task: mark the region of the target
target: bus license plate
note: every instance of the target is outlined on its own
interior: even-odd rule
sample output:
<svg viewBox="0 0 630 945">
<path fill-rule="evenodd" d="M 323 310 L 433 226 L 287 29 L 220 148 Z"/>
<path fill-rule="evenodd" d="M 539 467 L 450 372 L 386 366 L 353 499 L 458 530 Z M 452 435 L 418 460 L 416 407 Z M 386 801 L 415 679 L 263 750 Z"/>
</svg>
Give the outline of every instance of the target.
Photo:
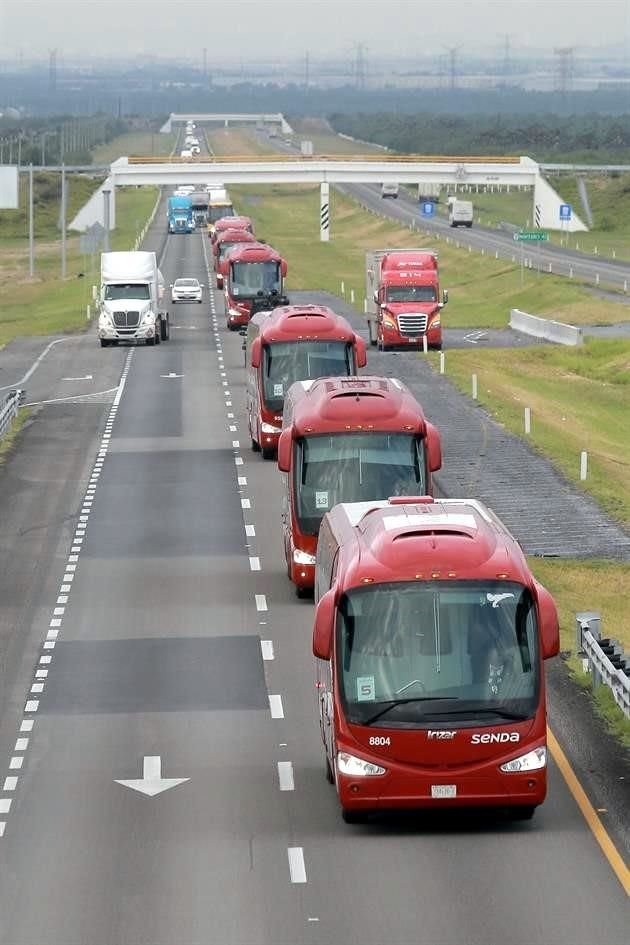
<svg viewBox="0 0 630 945">
<path fill-rule="evenodd" d="M 445 785 L 431 785 L 431 794 L 432 798 L 455 798 L 457 795 L 457 789 L 456 785 L 450 784 Z"/>
<path fill-rule="evenodd" d="M 421 339 L 422 338 L 416 337 L 409 337 L 408 339 L 408 343 L 413 344 L 415 344 L 420 343 Z"/>
</svg>

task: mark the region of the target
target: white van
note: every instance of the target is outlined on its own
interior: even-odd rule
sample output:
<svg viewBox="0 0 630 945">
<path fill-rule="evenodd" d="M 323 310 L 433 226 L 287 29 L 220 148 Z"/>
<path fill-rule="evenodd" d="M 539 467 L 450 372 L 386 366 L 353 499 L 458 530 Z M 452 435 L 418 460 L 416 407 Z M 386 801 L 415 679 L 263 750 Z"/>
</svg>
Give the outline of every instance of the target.
<svg viewBox="0 0 630 945">
<path fill-rule="evenodd" d="M 399 192 L 399 184 L 396 182 L 384 182 L 381 186 L 381 198 L 398 198 Z"/>
</svg>

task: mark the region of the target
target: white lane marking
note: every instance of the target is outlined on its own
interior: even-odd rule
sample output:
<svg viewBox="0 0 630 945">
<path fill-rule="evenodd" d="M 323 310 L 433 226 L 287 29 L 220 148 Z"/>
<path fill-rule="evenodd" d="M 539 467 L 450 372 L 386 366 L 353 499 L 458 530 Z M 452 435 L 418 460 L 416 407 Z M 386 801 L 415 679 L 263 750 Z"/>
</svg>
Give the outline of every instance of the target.
<svg viewBox="0 0 630 945">
<path fill-rule="evenodd" d="M 64 574 L 63 581 L 67 583 L 72 582 L 74 578 L 74 574 L 69 573 L 65 573 L 67 574 Z"/>
<path fill-rule="evenodd" d="M 62 620 L 59 618 L 54 618 L 50 620 L 50 624 L 49 624 L 51 628 L 58 628 L 62 626 Z"/>
<path fill-rule="evenodd" d="M 55 641 L 46 640 L 43 645 L 44 649 L 54 649 L 55 645 Z"/>
<path fill-rule="evenodd" d="M 3 787 L 3 791 L 7 792 L 14 791 L 18 782 L 18 776 L 9 776 L 11 777 L 6 777 L 4 783 Z"/>
<path fill-rule="evenodd" d="M 257 556 L 250 556 L 249 558 L 250 566 L 251 571 L 260 571 L 261 567 L 260 558 Z"/>
<path fill-rule="evenodd" d="M 247 537 L 255 537 L 256 534 L 255 530 L 255 526 L 252 524 L 246 524 L 245 527 L 245 532 Z"/>
<path fill-rule="evenodd" d="M 69 592 L 71 588 L 70 585 L 61 584 L 60 589 L 61 593 L 65 593 Z"/>
<path fill-rule="evenodd" d="M 47 665 L 51 663 L 52 661 L 52 656 L 50 656 L 44 655 L 40 657 L 39 663 L 43 665 Z"/>
<path fill-rule="evenodd" d="M 288 857 L 291 882 L 295 884 L 305 884 L 307 880 L 303 851 L 303 847 L 288 847 Z"/>
<path fill-rule="evenodd" d="M 236 432 L 237 430 L 237 425 L 230 425 L 229 427 L 229 431 L 232 432 Z"/>
<path fill-rule="evenodd" d="M 0 825 L 0 837 L 4 836 L 5 831 L 6 827 L 6 822 L 1 820 Z"/>
<path fill-rule="evenodd" d="M 273 641 L 269 640 L 261 640 L 261 645 L 262 657 L 264 661 L 271 661 L 275 659 L 274 652 Z"/>
<path fill-rule="evenodd" d="M 232 443 L 232 447 L 235 449 L 239 449 L 240 447 L 240 441 L 238 440 L 233 440 Z"/>
<path fill-rule="evenodd" d="M 265 594 L 256 594 L 255 597 L 256 604 L 256 608 L 258 612 L 263 612 L 268 610 L 267 602 Z"/>
<path fill-rule="evenodd" d="M 59 629 L 55 628 L 56 629 L 49 629 L 47 636 L 50 639 L 56 640 L 58 636 L 59 632 Z"/>
<path fill-rule="evenodd" d="M 65 595 L 60 595 L 57 599 L 57 603 L 60 604 L 66 604 L 68 600 L 68 595 L 63 594 Z"/>
<path fill-rule="evenodd" d="M 9 768 L 11 770 L 17 770 L 22 768 L 24 760 L 24 756 L 20 755 L 21 756 L 14 756 L 10 759 Z"/>
<path fill-rule="evenodd" d="M 18 752 L 22 752 L 26 750 L 28 746 L 29 742 L 29 738 L 17 738 L 15 746 L 14 751 Z"/>
<path fill-rule="evenodd" d="M 39 707 L 39 700 L 27 700 L 26 702 L 24 712 L 36 712 Z"/>
<path fill-rule="evenodd" d="M 48 675 L 48 670 L 42 669 L 38 669 L 35 674 L 35 678 L 38 679 L 46 679 Z"/>
<path fill-rule="evenodd" d="M 4 814 L 9 813 L 12 803 L 12 799 L 0 799 L 0 813 Z"/>
<path fill-rule="evenodd" d="M 280 791 L 292 791 L 295 789 L 293 768 L 292 762 L 288 761 L 277 762 Z"/>
<path fill-rule="evenodd" d="M 55 607 L 53 611 L 53 612 L 56 616 L 63 616 L 65 612 L 65 607 Z"/>
<path fill-rule="evenodd" d="M 230 412 L 228 412 L 227 415 L 228 419 L 232 419 L 234 418 L 234 414 Z"/>
<path fill-rule="evenodd" d="M 235 460 L 235 465 L 240 466 L 242 466 L 244 462 L 242 457 L 236 457 Z"/>
<path fill-rule="evenodd" d="M 251 503 L 250 499 L 246 498 L 242 498 L 241 501 L 241 505 L 242 509 L 251 509 Z"/>
<path fill-rule="evenodd" d="M 232 402 L 233 401 L 230 400 L 226 401 L 226 406 L 232 407 Z"/>
<path fill-rule="evenodd" d="M 32 732 L 34 724 L 34 719 L 27 719 L 22 721 L 20 728 L 20 731 L 25 732 Z"/>
<path fill-rule="evenodd" d="M 269 694 L 268 697 L 271 715 L 273 719 L 284 718 L 284 712 L 281 694 Z"/>
<path fill-rule="evenodd" d="M 41 694 L 44 690 L 44 683 L 33 683 L 30 690 L 34 694 Z"/>
<path fill-rule="evenodd" d="M 238 484 L 239 486 L 243 486 L 247 485 L 247 479 L 248 478 L 239 476 L 238 479 Z"/>
</svg>

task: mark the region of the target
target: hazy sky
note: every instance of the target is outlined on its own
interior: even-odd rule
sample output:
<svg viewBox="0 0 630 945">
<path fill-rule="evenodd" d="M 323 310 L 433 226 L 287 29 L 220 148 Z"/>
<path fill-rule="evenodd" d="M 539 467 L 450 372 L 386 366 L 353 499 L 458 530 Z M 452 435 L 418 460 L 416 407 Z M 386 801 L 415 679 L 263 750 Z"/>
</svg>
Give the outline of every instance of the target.
<svg viewBox="0 0 630 945">
<path fill-rule="evenodd" d="M 271 59 L 275 52 L 280 60 L 302 56 L 308 48 L 313 61 L 340 54 L 352 57 L 355 44 L 365 43 L 367 58 L 443 53 L 442 45 L 462 45 L 462 55 L 474 55 L 477 50 L 500 46 L 500 34 L 509 33 L 515 54 L 522 47 L 550 48 L 555 45 L 600 46 L 630 42 L 630 0 L 0 0 L 0 55 L 14 57 L 22 53 L 25 59 L 44 56 L 55 47 L 63 58 L 124 57 L 136 53 L 175 56 L 197 61 L 204 46 L 208 48 L 208 61 L 227 62 L 232 55 L 237 63 L 248 58 Z"/>
</svg>

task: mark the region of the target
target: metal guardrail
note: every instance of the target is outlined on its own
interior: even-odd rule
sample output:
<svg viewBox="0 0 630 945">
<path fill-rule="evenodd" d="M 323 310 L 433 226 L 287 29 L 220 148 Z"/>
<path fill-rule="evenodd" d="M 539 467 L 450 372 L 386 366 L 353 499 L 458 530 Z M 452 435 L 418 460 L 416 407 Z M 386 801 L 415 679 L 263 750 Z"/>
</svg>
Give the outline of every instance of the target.
<svg viewBox="0 0 630 945">
<path fill-rule="evenodd" d="M 20 406 L 24 399 L 24 392 L 18 388 L 9 392 L 0 410 L 0 440 L 10 428 L 19 410 Z"/>
<path fill-rule="evenodd" d="M 630 719 L 630 655 L 625 654 L 623 646 L 619 641 L 601 637 L 601 618 L 598 612 L 584 612 L 576 614 L 576 641 L 578 655 L 582 656 L 585 666 L 591 676 L 593 690 L 604 684 L 611 690 L 614 700 L 626 717 Z"/>
<path fill-rule="evenodd" d="M 416 163 L 468 165 L 520 165 L 522 158 L 513 156 L 498 157 L 488 156 L 464 156 L 397 154 L 363 154 L 353 155 L 340 153 L 304 155 L 288 153 L 276 153 L 249 155 L 198 155 L 186 158 L 177 155 L 171 156 L 144 156 L 132 155 L 127 157 L 128 165 L 176 164 L 189 165 L 213 163 L 244 163 L 248 164 L 263 163 L 289 163 L 303 161 L 327 161 L 338 163 L 358 161 L 363 162 L 384 162 L 400 164 Z"/>
</svg>

